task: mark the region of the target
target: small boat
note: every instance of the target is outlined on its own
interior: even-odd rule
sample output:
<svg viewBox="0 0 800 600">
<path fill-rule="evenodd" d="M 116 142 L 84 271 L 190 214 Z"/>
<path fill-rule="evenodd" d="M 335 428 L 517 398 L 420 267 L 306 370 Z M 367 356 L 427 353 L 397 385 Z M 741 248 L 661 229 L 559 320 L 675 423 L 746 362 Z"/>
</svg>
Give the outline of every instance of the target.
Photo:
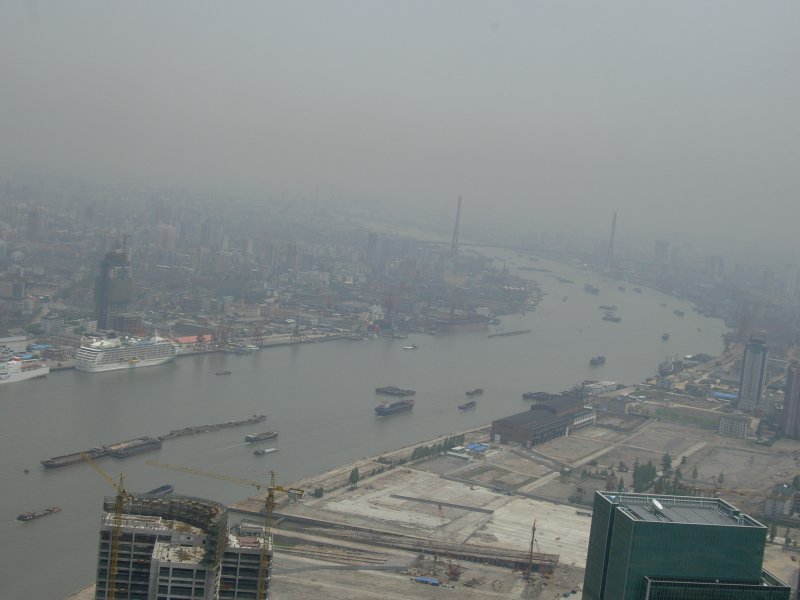
<svg viewBox="0 0 800 600">
<path fill-rule="evenodd" d="M 414 350 L 418 348 L 418 346 L 416 345 L 408 345 L 410 346 L 405 346 L 401 349 L 406 350 Z"/>
<path fill-rule="evenodd" d="M 147 495 L 164 496 L 174 493 L 174 485 L 170 484 L 166 484 L 144 493 Z"/>
<path fill-rule="evenodd" d="M 599 356 L 595 357 L 592 357 L 589 362 L 591 367 L 592 366 L 599 366 L 604 365 L 606 360 L 604 356 Z"/>
<path fill-rule="evenodd" d="M 32 512 L 25 512 L 18 515 L 17 520 L 24 522 L 40 518 L 53 514 L 57 513 L 61 511 L 60 507 L 54 506 L 41 510 Z"/>
<path fill-rule="evenodd" d="M 215 374 L 216 376 L 220 376 L 231 375 L 231 371 L 227 370 L 228 371 L 224 371 L 216 372 Z"/>
<path fill-rule="evenodd" d="M 637 293 L 642 293 L 642 289 L 637 287 L 635 287 L 634 286 L 633 291 Z"/>
<path fill-rule="evenodd" d="M 620 291 L 624 291 L 622 292 L 626 291 L 626 288 L 623 286 L 619 286 L 616 288 Z"/>
<path fill-rule="evenodd" d="M 467 397 L 468 396 L 473 396 L 482 395 L 485 389 L 481 388 L 477 388 L 466 392 Z"/>
<path fill-rule="evenodd" d="M 256 449 L 252 454 L 260 456 L 264 455 L 279 451 L 278 450 L 278 448 L 272 447 L 270 448 L 264 448 Z"/>
<path fill-rule="evenodd" d="M 599 305 L 598 308 L 607 311 L 615 311 L 617 310 L 617 306 L 615 305 Z"/>
<path fill-rule="evenodd" d="M 677 309 L 673 311 L 674 316 L 683 317 L 685 313 L 683 312 L 685 311 L 677 310 Z"/>
<path fill-rule="evenodd" d="M 475 400 L 471 400 L 459 405 L 458 404 L 458 409 L 461 410 L 467 410 L 473 408 L 478 404 Z"/>
<path fill-rule="evenodd" d="M 661 337 L 662 341 L 665 341 L 669 340 L 670 336 L 670 334 L 668 333 L 663 333 Z"/>
<path fill-rule="evenodd" d="M 607 314 L 602 317 L 603 320 L 611 322 L 619 322 L 622 320 L 621 317 L 611 314 Z"/>
<path fill-rule="evenodd" d="M 276 438 L 278 435 L 278 431 L 269 431 L 256 434 L 249 434 L 245 436 L 245 442 L 251 443 Z"/>
</svg>

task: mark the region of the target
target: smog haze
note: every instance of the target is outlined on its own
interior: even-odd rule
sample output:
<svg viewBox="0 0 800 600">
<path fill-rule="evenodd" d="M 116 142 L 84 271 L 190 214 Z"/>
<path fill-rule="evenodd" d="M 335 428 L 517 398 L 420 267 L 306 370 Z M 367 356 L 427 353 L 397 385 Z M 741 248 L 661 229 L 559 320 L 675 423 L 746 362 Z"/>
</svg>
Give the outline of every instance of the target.
<svg viewBox="0 0 800 600">
<path fill-rule="evenodd" d="M 428 206 L 438 215 L 464 194 L 466 227 L 486 222 L 607 230 L 613 210 L 620 214 L 620 229 L 646 238 L 680 234 L 718 240 L 735 236 L 754 241 L 767 234 L 790 253 L 798 212 L 800 121 L 798 6 L 796 2 L 688 1 L 664 2 L 455 2 L 140 2 L 136 3 L 9 1 L 0 10 L 0 67 L 4 89 L 0 99 L 0 163 L 4 170 L 24 169 L 103 182 L 164 186 L 274 198 L 344 197 L 379 202 L 409 212 Z"/>
</svg>

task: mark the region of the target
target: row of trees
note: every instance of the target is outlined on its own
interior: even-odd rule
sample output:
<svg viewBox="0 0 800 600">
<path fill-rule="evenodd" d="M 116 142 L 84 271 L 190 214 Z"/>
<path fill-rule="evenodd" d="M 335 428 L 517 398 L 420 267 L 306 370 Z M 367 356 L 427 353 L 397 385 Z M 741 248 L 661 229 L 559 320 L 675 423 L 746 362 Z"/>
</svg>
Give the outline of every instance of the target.
<svg viewBox="0 0 800 600">
<path fill-rule="evenodd" d="M 412 451 L 411 460 L 423 459 L 441 454 L 455 447 L 463 445 L 466 437 L 463 434 L 445 438 L 443 441 L 429 446 L 426 445 L 417 447 Z"/>
</svg>

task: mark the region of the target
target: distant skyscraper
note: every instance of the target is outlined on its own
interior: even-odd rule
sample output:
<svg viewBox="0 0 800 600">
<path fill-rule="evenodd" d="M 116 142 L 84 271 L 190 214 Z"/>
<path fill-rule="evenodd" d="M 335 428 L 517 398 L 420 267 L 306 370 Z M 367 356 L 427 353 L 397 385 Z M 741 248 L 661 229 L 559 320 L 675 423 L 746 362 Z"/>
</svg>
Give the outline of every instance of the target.
<svg viewBox="0 0 800 600">
<path fill-rule="evenodd" d="M 723 272 L 724 268 L 724 259 L 720 256 L 712 256 L 710 260 L 711 282 L 718 283 L 722 281 Z"/>
<path fill-rule="evenodd" d="M 791 588 L 763 569 L 767 530 L 765 526 L 719 498 L 710 498 L 603 492 L 596 492 L 594 503 L 582 598 L 589 600 L 789 600 Z"/>
<path fill-rule="evenodd" d="M 800 362 L 792 361 L 787 369 L 786 383 L 784 391 L 784 400 L 782 418 L 782 429 L 785 436 L 800 439 Z"/>
<path fill-rule="evenodd" d="M 44 208 L 42 207 L 36 207 L 29 210 L 27 220 L 26 240 L 33 242 L 39 242 L 42 236 Z"/>
<path fill-rule="evenodd" d="M 669 247 L 669 242 L 665 240 L 655 240 L 654 251 L 654 261 L 659 264 L 667 264 L 669 255 L 668 253 Z"/>
<path fill-rule="evenodd" d="M 742 363 L 740 378 L 738 405 L 740 409 L 749 410 L 761 408 L 762 392 L 763 391 L 767 356 L 768 352 L 765 340 L 757 337 L 751 336 L 745 347 Z"/>
<path fill-rule="evenodd" d="M 785 289 L 787 297 L 792 300 L 795 299 L 798 281 L 798 264 L 790 263 L 786 265 L 785 272 Z"/>
<path fill-rule="evenodd" d="M 130 307 L 132 298 L 132 273 L 126 244 L 121 245 L 117 242 L 115 248 L 108 252 L 100 263 L 98 274 L 95 281 L 95 315 L 99 329 L 108 329 L 112 327 L 112 315 L 128 311 Z"/>
</svg>

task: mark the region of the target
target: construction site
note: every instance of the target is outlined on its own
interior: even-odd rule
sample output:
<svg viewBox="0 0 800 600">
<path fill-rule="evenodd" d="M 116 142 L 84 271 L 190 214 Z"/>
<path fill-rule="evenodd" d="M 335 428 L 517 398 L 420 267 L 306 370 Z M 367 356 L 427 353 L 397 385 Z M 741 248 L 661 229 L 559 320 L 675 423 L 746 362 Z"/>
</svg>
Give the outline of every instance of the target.
<svg viewBox="0 0 800 600">
<path fill-rule="evenodd" d="M 752 439 L 725 438 L 699 428 L 662 422 L 635 415 L 601 415 L 594 426 L 528 449 L 517 445 L 492 443 L 489 427 L 465 433 L 463 452 L 419 452 L 420 446 L 406 448 L 305 478 L 289 488 L 273 486 L 274 507 L 266 521 L 274 541 L 274 561 L 271 567 L 270 597 L 298 600 L 320 593 L 329 598 L 424 598 L 456 593 L 463 598 L 532 598 L 581 597 L 595 490 L 630 489 L 633 464 L 659 463 L 668 453 L 684 474 L 677 493 L 718 496 L 760 519 L 772 487 L 797 473 L 798 451 L 796 442 L 779 441 L 772 447 L 756 446 Z M 798 579 L 797 547 L 777 541 L 767 545 L 765 567 L 794 586 Z M 228 507 L 228 522 L 265 523 L 266 485 L 251 496 Z M 150 464 L 245 484 L 231 477 L 178 466 Z"/>
</svg>

